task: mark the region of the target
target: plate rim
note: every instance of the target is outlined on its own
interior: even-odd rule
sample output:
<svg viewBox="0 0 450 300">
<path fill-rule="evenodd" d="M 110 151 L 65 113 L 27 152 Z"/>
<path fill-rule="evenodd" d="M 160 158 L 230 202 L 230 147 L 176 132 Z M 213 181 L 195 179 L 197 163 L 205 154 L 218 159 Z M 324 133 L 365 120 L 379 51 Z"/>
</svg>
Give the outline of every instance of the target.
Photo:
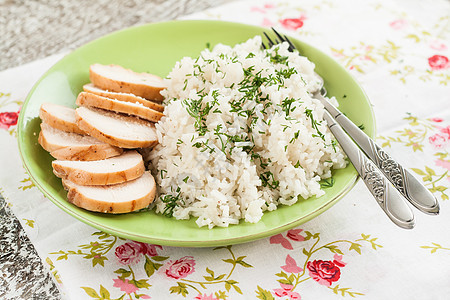
<svg viewBox="0 0 450 300">
<path fill-rule="evenodd" d="M 195 20 L 172 20 L 145 24 L 133 26 L 121 29 L 102 36 L 80 46 L 66 54 L 54 63 L 43 73 L 30 90 L 25 99 L 22 105 L 18 120 L 17 138 L 19 153 L 25 170 L 35 185 L 49 200 L 66 213 L 78 220 L 95 228 L 114 235 L 137 241 L 177 247 L 209 247 L 245 243 L 264 238 L 284 231 L 305 223 L 316 217 L 330 208 L 334 205 L 353 189 L 360 178 L 356 172 L 349 180 L 347 186 L 331 199 L 307 214 L 293 221 L 260 232 L 228 238 L 205 240 L 190 240 L 164 239 L 140 235 L 124 231 L 96 222 L 85 217 L 74 210 L 69 209 L 61 204 L 56 198 L 43 187 L 35 177 L 28 164 L 21 141 L 24 136 L 24 117 L 23 108 L 27 106 L 34 92 L 40 84 L 51 72 L 53 68 L 68 56 L 80 49 L 104 39 L 122 32 L 138 28 L 177 23 L 209 23 L 234 25 L 243 26 L 263 31 L 267 29 L 265 27 L 237 22 L 218 20 L 197 19 Z M 336 63 L 336 67 L 348 74 L 355 85 L 359 88 L 368 104 L 369 110 L 373 123 L 373 131 L 367 134 L 372 137 L 376 136 L 376 120 L 372 104 L 367 94 L 353 75 L 333 58 L 318 48 L 311 44 L 300 40 L 287 34 L 289 38 L 305 44 L 316 52 L 327 57 Z"/>
</svg>

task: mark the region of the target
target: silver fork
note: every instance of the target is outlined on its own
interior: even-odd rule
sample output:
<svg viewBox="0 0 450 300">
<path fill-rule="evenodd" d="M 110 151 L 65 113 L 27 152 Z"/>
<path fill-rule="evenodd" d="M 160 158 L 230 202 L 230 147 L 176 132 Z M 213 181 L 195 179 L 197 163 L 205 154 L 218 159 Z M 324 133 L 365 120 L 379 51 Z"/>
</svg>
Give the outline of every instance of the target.
<svg viewBox="0 0 450 300">
<path fill-rule="evenodd" d="M 439 204 L 433 194 L 414 177 L 410 172 L 405 169 L 349 119 L 325 98 L 327 92 L 322 78 L 317 74 L 316 75 L 321 81 L 321 87 L 313 94 L 314 98 L 320 100 L 326 110 L 324 117 L 330 129 L 362 179 L 382 209 L 394 223 L 403 228 L 411 229 L 415 226 L 414 215 L 404 199 L 408 200 L 415 208 L 427 214 L 434 215 L 439 214 Z M 269 47 L 286 41 L 289 45 L 288 51 L 293 51 L 297 49 L 287 36 L 282 35 L 272 28 L 276 36 L 274 42 L 264 31 L 264 34 L 268 41 Z"/>
</svg>

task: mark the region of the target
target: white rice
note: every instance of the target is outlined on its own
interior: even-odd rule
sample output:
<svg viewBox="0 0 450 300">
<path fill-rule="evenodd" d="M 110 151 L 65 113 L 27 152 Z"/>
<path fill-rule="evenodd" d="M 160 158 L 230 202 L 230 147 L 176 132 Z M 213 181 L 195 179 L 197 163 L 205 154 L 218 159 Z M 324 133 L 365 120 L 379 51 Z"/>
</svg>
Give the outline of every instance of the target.
<svg viewBox="0 0 450 300">
<path fill-rule="evenodd" d="M 314 72 L 314 64 L 306 58 L 287 50 L 288 44 L 278 45 L 269 50 L 261 50 L 261 37 L 257 36 L 232 48 L 219 44 L 212 51 L 205 49 L 197 59 L 186 57 L 177 62 L 167 79 L 168 88 L 163 92 L 166 99 L 165 115 L 156 125 L 159 143 L 150 156 L 159 188 L 159 196 L 156 202 L 156 211 L 180 219 L 196 217 L 198 226 L 226 226 L 239 223 L 240 218 L 252 223 L 260 220 L 264 211 L 276 210 L 279 204 L 292 205 L 300 199 L 323 195 L 319 180 L 331 177 L 331 168 L 342 168 L 346 166 L 345 156 L 340 148 L 334 145 L 334 139 L 322 118 L 324 111 L 323 105 L 317 100 L 311 98 L 311 94 L 319 88 L 319 81 Z M 195 113 L 187 111 L 196 99 L 204 111 L 207 104 L 212 107 L 202 120 L 196 123 Z M 254 80 L 255 76 L 266 81 L 258 87 L 259 83 L 245 84 L 246 79 Z M 259 97 L 249 99 L 250 91 L 254 86 Z M 238 102 L 237 112 L 231 112 L 233 103 Z M 166 203 L 175 201 L 177 206 L 170 208 Z M 268 82 L 267 78 L 277 78 L 282 79 Z"/>
</svg>

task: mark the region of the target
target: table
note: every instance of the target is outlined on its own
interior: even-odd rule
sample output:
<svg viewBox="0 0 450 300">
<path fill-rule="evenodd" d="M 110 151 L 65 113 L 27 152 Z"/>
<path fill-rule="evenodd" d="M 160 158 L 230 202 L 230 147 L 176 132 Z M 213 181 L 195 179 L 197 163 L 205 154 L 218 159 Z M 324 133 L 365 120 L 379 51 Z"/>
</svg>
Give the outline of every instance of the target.
<svg viewBox="0 0 450 300">
<path fill-rule="evenodd" d="M 213 1 L 155 1 L 148 3 L 137 1 L 125 6 L 119 1 L 99 2 L 98 6 L 109 12 L 100 15 L 90 12 L 80 24 L 70 3 L 55 6 L 30 2 L 24 6 L 33 11 L 28 24 L 35 24 L 41 10 L 44 14 L 51 8 L 64 12 L 65 18 L 52 21 L 64 24 L 77 24 L 78 31 L 62 25 L 59 33 L 48 31 L 48 25 L 37 30 L 15 27 L 13 16 L 21 15 L 23 8 L 8 2 L 12 30 L 6 43 L 2 43 L 1 69 L 19 66 L 0 72 L 0 191 L 0 230 L 0 299 L 116 299 L 122 296 L 131 299 L 163 299 L 171 297 L 181 299 L 332 299 L 349 298 L 386 299 L 446 299 L 450 289 L 450 224 L 449 207 L 450 165 L 449 84 L 450 80 L 449 21 L 450 3 L 445 0 L 430 2 L 398 0 L 388 3 L 377 0 L 306 1 L 237 1 L 203 11 L 213 5 Z M 314 45 L 337 60 L 358 80 L 372 101 L 378 129 L 378 141 L 429 188 L 440 201 L 441 213 L 436 218 L 416 213 L 417 225 L 415 230 L 407 231 L 397 228 L 386 218 L 361 182 L 335 206 L 310 222 L 289 231 L 258 241 L 216 249 L 212 248 L 197 249 L 150 245 L 146 254 L 134 252 L 140 245 L 98 231 L 68 216 L 42 196 L 22 169 L 15 141 L 16 130 L 14 121 L 21 104 L 30 88 L 43 72 L 71 49 L 87 41 L 113 30 L 136 24 L 180 17 L 188 19 L 219 19 L 265 26 L 271 26 Z M 50 43 L 37 42 L 39 35 L 52 35 Z M 155 273 L 146 271 L 147 258 L 153 263 Z M 29 34 L 29 38 L 11 39 L 17 33 Z M 110 14 L 134 16 L 128 19 L 112 18 Z M 28 42 L 36 44 L 34 49 L 23 46 Z M 8 48 L 20 43 L 18 48 Z"/>
<path fill-rule="evenodd" d="M 2 42 L 0 46 L 0 70 L 13 67 L 63 51 L 72 50 L 94 39 L 114 31 L 136 25 L 173 19 L 232 1 L 233 0 L 153 0 L 149 1 L 141 0 L 132 0 L 128 1 L 116 0 L 107 1 L 103 0 L 94 2 L 87 0 L 83 0 L 75 2 L 65 0 L 61 1 L 37 1 L 0 1 L 0 34 Z"/>
<path fill-rule="evenodd" d="M 1 38 L 0 49 L 0 71 L 59 53 L 66 52 L 103 35 L 130 26 L 173 19 L 225 3 L 232 0 L 181 0 L 123 1 L 119 0 L 105 1 L 90 1 L 84 0 L 75 2 L 66 0 L 57 2 L 47 1 L 12 1 L 0 2 L 0 34 Z M 54 282 L 48 269 L 44 267 L 34 247 L 17 219 L 0 194 L 0 268 L 2 276 L 0 278 L 0 298 L 47 299 L 60 299 L 61 295 Z"/>
</svg>

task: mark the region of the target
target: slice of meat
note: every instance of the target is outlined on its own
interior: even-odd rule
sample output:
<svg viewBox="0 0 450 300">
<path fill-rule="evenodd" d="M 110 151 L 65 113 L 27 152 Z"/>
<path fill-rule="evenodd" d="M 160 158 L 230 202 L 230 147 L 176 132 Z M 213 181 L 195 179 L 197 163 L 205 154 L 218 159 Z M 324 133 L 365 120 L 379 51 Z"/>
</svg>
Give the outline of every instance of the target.
<svg viewBox="0 0 450 300">
<path fill-rule="evenodd" d="M 114 185 L 96 186 L 86 186 L 78 185 L 68 180 L 63 180 L 63 185 L 68 192 L 67 196 L 68 201 L 79 207 L 90 211 L 115 214 L 135 211 L 146 207 L 154 200 L 156 192 L 156 186 L 155 181 L 150 172 L 145 172 L 142 176 L 134 180 L 119 184 Z"/>
<path fill-rule="evenodd" d="M 75 109 L 60 105 L 52 103 L 43 103 L 40 108 L 39 115 L 42 121 L 54 128 L 67 132 L 71 132 L 81 134 L 85 133 L 80 129 L 78 127 L 76 123 L 75 113 Z"/>
<path fill-rule="evenodd" d="M 160 104 L 144 98 L 135 95 L 130 93 L 125 93 L 115 92 L 104 90 L 95 86 L 91 83 L 90 83 L 83 86 L 83 90 L 86 92 L 92 93 L 100 96 L 118 100 L 128 102 L 135 103 L 139 103 L 149 108 L 160 112 L 164 112 L 164 106 Z"/>
<path fill-rule="evenodd" d="M 139 177 L 144 173 L 145 169 L 142 157 L 137 151 L 131 150 L 133 151 L 127 151 L 118 156 L 102 160 L 92 161 L 68 161 L 56 160 L 52 162 L 53 171 L 56 176 L 66 180 L 68 180 L 80 185 L 108 185 L 121 183 L 135 179 Z"/>
<path fill-rule="evenodd" d="M 93 137 L 74 133 L 69 133 L 52 127 L 45 123 L 41 123 L 41 130 L 38 139 L 39 144 L 54 157 L 61 160 L 81 160 L 85 161 L 106 159 L 107 158 L 119 155 L 123 152 L 123 149 L 112 146 Z"/>
<path fill-rule="evenodd" d="M 90 66 L 90 81 L 96 86 L 105 90 L 124 93 L 130 93 L 148 99 L 158 101 L 162 101 L 163 97 L 159 92 L 167 87 L 162 78 L 153 74 L 145 73 L 138 73 L 117 65 L 108 65 L 94 64 Z"/>
<path fill-rule="evenodd" d="M 130 115 L 136 116 L 146 120 L 154 122 L 158 122 L 163 115 L 162 113 L 147 107 L 139 103 L 127 102 L 109 98 L 86 92 L 81 92 L 78 96 L 76 100 L 76 104 L 80 106 L 84 106 L 98 108 L 116 112 L 123 113 Z"/>
<path fill-rule="evenodd" d="M 135 117 L 125 116 L 113 112 L 92 108 L 80 107 L 76 109 L 77 125 L 84 131 L 90 135 L 104 142 L 117 147 L 133 149 L 134 148 L 145 148 L 155 146 L 158 142 L 156 131 L 154 124 L 150 122 Z"/>
</svg>

